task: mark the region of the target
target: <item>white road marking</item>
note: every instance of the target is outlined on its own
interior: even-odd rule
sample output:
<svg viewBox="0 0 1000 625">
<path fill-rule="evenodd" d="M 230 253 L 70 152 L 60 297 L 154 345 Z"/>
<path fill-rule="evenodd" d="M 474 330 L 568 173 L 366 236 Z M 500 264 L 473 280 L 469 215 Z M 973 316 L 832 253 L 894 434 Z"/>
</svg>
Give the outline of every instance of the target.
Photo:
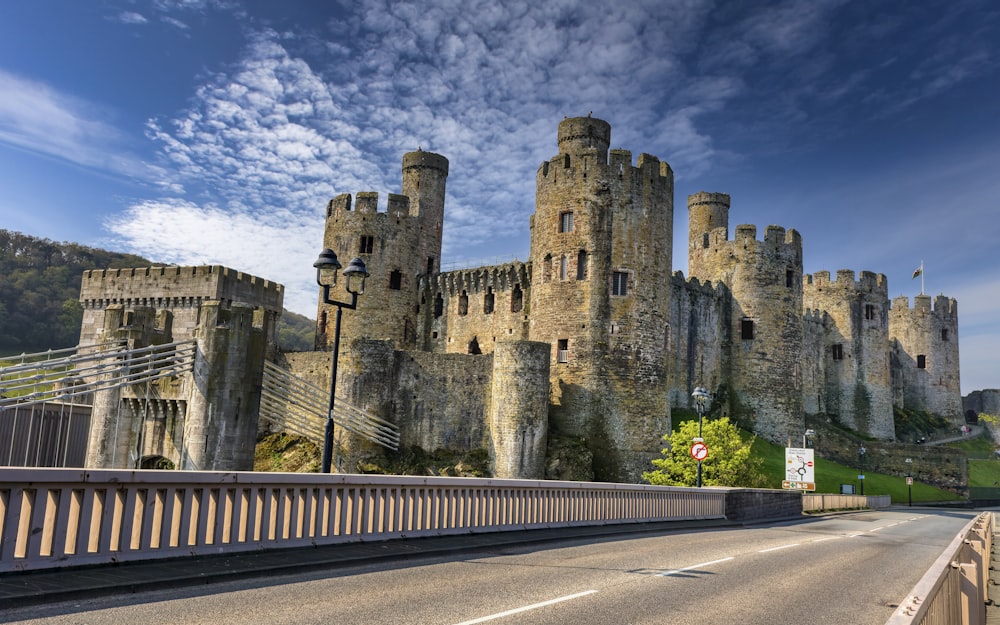
<svg viewBox="0 0 1000 625">
<path fill-rule="evenodd" d="M 801 545 L 799 543 L 795 543 L 791 544 L 785 545 L 770 548 L 758 551 L 758 553 L 765 553 L 770 552 L 788 548 Z"/>
<path fill-rule="evenodd" d="M 664 572 L 657 575 L 662 577 L 670 576 L 693 570 L 734 559 L 736 557 L 728 557 L 682 568 Z"/>
<path fill-rule="evenodd" d="M 489 621 L 520 613 L 574 599 L 590 595 L 599 592 L 596 590 L 589 590 L 581 592 L 518 608 L 495 614 L 461 622 L 455 625 L 472 625 Z"/>
<path fill-rule="evenodd" d="M 822 542 L 824 541 L 833 540 L 841 538 L 841 536 L 829 536 L 831 537 L 819 538 L 812 541 L 813 542 Z"/>
</svg>

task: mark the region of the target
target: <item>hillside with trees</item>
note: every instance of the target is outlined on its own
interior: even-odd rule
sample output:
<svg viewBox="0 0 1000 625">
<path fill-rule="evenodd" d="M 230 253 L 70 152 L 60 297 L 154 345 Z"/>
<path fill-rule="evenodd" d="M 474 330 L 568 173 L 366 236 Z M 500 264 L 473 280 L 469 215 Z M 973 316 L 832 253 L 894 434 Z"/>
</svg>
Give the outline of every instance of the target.
<svg viewBox="0 0 1000 625">
<path fill-rule="evenodd" d="M 160 265 L 139 256 L 109 251 L 68 242 L 60 243 L 16 232 L 0 229 L 0 356 L 77 346 L 83 314 L 79 299 L 83 271 L 93 269 L 145 267 Z M 313 345 L 314 321 L 284 310 L 276 331 L 279 347 L 291 351 L 311 350 Z"/>
</svg>

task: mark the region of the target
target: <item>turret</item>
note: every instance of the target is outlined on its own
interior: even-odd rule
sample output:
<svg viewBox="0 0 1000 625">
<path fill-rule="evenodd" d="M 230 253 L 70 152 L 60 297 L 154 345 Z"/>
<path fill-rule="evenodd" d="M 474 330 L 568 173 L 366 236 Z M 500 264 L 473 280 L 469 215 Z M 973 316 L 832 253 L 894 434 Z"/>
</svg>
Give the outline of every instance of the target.
<svg viewBox="0 0 1000 625">
<path fill-rule="evenodd" d="M 431 274 L 440 270 L 440 260 L 446 184 L 449 168 L 449 162 L 444 156 L 419 150 L 404 154 L 402 172 L 402 194 L 410 198 L 412 212 L 420 218 L 419 268 L 413 268 L 420 274 Z"/>
<path fill-rule="evenodd" d="M 690 277 L 703 278 L 705 250 L 710 249 L 713 232 L 717 239 L 726 240 L 728 236 L 728 217 L 730 205 L 730 195 L 722 193 L 711 193 L 702 191 L 688 196 L 689 226 L 689 254 L 688 261 Z"/>
</svg>

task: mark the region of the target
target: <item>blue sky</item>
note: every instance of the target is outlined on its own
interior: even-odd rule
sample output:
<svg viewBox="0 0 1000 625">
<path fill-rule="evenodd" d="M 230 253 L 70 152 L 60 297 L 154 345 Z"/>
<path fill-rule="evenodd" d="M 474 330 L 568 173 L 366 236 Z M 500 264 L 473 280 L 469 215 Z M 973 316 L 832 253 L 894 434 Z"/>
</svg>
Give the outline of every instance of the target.
<svg viewBox="0 0 1000 625">
<path fill-rule="evenodd" d="M 536 168 L 556 153 L 556 126 L 563 117 L 593 114 L 612 123 L 612 144 L 669 161 L 676 174 L 674 268 L 686 271 L 687 194 L 702 190 L 732 194 L 731 222 L 794 227 L 803 235 L 805 271 L 871 270 L 888 276 L 890 297 L 919 294 L 920 284 L 910 273 L 924 261 L 927 293 L 958 298 L 963 392 L 1000 386 L 1000 5 L 991 0 L 722 2 L 696 0 L 499 2 L 495 0 L 358 1 L 96 0 L 6 0 L 0 7 L 0 226 L 40 237 L 138 253 L 158 262 L 223 264 L 286 284 L 286 308 L 314 316 L 313 261 L 321 248 L 324 204 L 339 192 L 399 192 L 401 156 L 419 146 L 450 159 L 443 262 L 475 266 L 527 255 Z"/>
</svg>

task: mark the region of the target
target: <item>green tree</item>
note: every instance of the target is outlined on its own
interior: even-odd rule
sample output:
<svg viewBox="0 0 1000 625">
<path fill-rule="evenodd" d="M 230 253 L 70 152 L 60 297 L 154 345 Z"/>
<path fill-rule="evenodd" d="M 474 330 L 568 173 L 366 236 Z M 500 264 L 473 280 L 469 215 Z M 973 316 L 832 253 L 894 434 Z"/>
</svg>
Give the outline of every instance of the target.
<svg viewBox="0 0 1000 625">
<path fill-rule="evenodd" d="M 702 461 L 703 486 L 762 487 L 766 485 L 766 477 L 762 470 L 762 459 L 750 455 L 755 436 L 744 439 L 739 429 L 725 417 L 703 421 L 703 439 L 709 451 L 706 459 Z M 669 445 L 662 450 L 663 457 L 651 461 L 657 469 L 643 473 L 643 479 L 654 485 L 696 486 L 697 463 L 689 454 L 693 438 L 698 437 L 698 421 L 683 421 L 677 430 L 662 437 Z"/>
</svg>

